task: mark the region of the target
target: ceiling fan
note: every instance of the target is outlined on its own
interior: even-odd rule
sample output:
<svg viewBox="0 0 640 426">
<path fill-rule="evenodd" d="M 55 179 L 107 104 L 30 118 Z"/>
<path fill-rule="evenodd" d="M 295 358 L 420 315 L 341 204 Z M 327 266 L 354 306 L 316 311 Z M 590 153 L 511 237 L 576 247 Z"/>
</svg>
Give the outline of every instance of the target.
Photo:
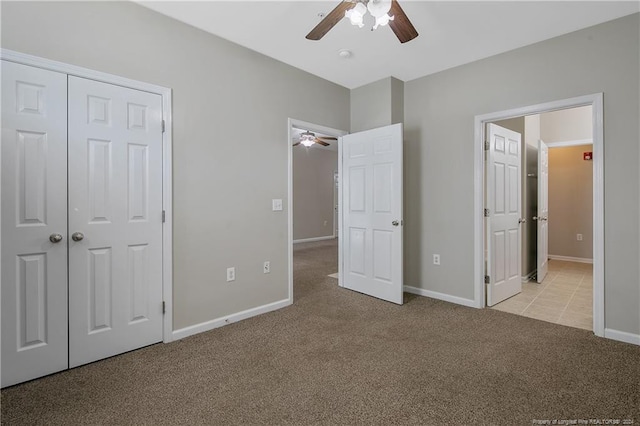
<svg viewBox="0 0 640 426">
<path fill-rule="evenodd" d="M 306 147 L 310 147 L 314 144 L 318 144 L 324 146 L 329 146 L 330 144 L 324 140 L 338 140 L 335 137 L 321 136 L 316 137 L 316 135 L 310 131 L 306 131 L 301 133 L 299 141 L 293 144 L 294 147 L 301 144 Z"/>
<path fill-rule="evenodd" d="M 418 33 L 397 1 L 398 0 L 343 0 L 340 4 L 322 19 L 322 21 L 305 37 L 310 40 L 319 40 L 343 18 L 347 17 L 351 21 L 352 25 L 356 25 L 360 27 L 364 26 L 363 20 L 364 16 L 367 11 L 376 19 L 372 31 L 379 26 L 389 25 L 401 43 L 405 43 L 417 37 Z"/>
</svg>

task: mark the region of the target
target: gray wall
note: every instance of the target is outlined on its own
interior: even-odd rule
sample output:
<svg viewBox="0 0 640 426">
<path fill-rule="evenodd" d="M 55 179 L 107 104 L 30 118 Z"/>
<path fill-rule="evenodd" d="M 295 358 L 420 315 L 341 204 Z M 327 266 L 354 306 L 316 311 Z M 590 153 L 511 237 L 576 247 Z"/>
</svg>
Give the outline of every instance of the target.
<svg viewBox="0 0 640 426">
<path fill-rule="evenodd" d="M 592 145 L 581 145 L 577 146 L 549 148 L 549 222 L 548 251 L 549 255 L 564 256 L 586 259 L 593 259 L 593 161 L 583 160 L 583 152 L 593 151 Z M 582 241 L 577 240 L 577 233 L 584 235 Z"/>
<path fill-rule="evenodd" d="M 62 3 L 2 2 L 2 47 L 173 88 L 174 311 L 174 330 L 287 298 L 288 284 L 287 261 L 287 211 L 271 212 L 271 198 L 282 198 L 286 207 L 287 183 L 288 117 L 344 129 L 349 128 L 349 90 L 129 2 L 76 2 Z M 226 268 L 230 266 L 236 266 L 237 281 L 226 283 Z M 262 274 L 262 262 L 271 260 L 271 274 Z"/>
<path fill-rule="evenodd" d="M 541 139 L 546 143 L 586 140 L 592 140 L 593 135 L 592 118 L 592 106 L 585 106 L 583 107 L 567 109 L 540 114 L 540 127 Z"/>
<path fill-rule="evenodd" d="M 351 90 L 350 98 L 351 106 L 350 112 L 351 122 L 351 132 L 357 132 L 403 122 L 404 114 L 404 83 L 392 77 L 389 77 Z"/>
<path fill-rule="evenodd" d="M 636 334 L 640 333 L 640 284 L 638 279 L 639 239 L 639 93 L 639 15 L 636 14 L 405 83 L 405 177 L 405 213 L 405 284 L 469 299 L 474 296 L 474 219 L 479 212 L 474 212 L 474 116 L 482 114 L 604 91 L 604 140 L 605 231 L 605 327 Z M 434 266 L 430 260 L 433 253 L 441 253 L 441 266 Z"/>
<path fill-rule="evenodd" d="M 334 172 L 338 170 L 338 155 L 337 151 L 318 148 L 314 146 L 307 148 L 300 145 L 293 148 L 293 240 L 328 236 L 332 236 L 334 232 L 334 190 L 335 186 L 334 179 Z"/>
</svg>

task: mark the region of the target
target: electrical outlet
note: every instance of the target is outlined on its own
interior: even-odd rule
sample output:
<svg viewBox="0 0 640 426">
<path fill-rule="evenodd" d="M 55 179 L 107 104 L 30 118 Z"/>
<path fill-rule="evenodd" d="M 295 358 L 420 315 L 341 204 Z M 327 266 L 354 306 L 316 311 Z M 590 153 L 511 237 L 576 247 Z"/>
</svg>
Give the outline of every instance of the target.
<svg viewBox="0 0 640 426">
<path fill-rule="evenodd" d="M 263 273 L 265 274 L 270 273 L 270 263 L 269 261 L 265 261 L 263 265 Z"/>
<path fill-rule="evenodd" d="M 235 281 L 235 267 L 231 267 L 227 268 L 227 282 L 234 281 Z"/>
<path fill-rule="evenodd" d="M 440 255 L 438 254 L 434 254 L 433 257 L 433 264 L 436 265 L 440 265 Z"/>
<path fill-rule="evenodd" d="M 577 237 L 577 241 L 583 241 L 583 234 L 579 234 L 578 232 Z"/>
<path fill-rule="evenodd" d="M 329 222 L 325 220 L 323 224 L 323 226 L 325 226 L 326 227 L 328 223 Z"/>
<path fill-rule="evenodd" d="M 283 204 L 282 199 L 272 199 L 272 210 L 275 211 L 282 211 L 283 209 Z"/>
</svg>

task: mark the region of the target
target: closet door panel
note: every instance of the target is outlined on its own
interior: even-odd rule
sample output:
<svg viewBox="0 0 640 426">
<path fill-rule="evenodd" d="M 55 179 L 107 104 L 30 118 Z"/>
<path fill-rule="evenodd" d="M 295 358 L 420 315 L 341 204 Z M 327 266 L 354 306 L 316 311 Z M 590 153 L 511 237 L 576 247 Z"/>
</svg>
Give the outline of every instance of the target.
<svg viewBox="0 0 640 426">
<path fill-rule="evenodd" d="M 78 237 L 70 242 L 70 312 L 70 367 L 80 365 L 161 341 L 162 337 L 162 113 L 161 97 L 154 94 L 71 76 L 69 80 L 69 233 Z"/>
<path fill-rule="evenodd" d="M 2 209 L 1 213 L 2 243 L 1 307 L 2 311 L 2 355 L 1 373 L 2 388 L 68 368 L 67 265 L 67 75 L 14 63 L 3 60 L 1 64 L 2 84 L 2 130 L 1 177 Z"/>
</svg>

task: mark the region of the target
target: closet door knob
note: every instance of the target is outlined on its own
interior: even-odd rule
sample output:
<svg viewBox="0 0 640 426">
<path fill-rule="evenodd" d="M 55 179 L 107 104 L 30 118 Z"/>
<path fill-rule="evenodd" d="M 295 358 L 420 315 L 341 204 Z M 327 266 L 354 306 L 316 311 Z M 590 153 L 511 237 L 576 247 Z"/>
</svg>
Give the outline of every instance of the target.
<svg viewBox="0 0 640 426">
<path fill-rule="evenodd" d="M 53 243 L 58 243 L 62 241 L 63 237 L 61 234 L 57 233 L 54 233 L 50 235 L 49 240 Z"/>
<path fill-rule="evenodd" d="M 72 234 L 72 240 L 77 242 L 83 240 L 84 236 L 83 233 L 79 232 L 76 232 Z"/>
</svg>

